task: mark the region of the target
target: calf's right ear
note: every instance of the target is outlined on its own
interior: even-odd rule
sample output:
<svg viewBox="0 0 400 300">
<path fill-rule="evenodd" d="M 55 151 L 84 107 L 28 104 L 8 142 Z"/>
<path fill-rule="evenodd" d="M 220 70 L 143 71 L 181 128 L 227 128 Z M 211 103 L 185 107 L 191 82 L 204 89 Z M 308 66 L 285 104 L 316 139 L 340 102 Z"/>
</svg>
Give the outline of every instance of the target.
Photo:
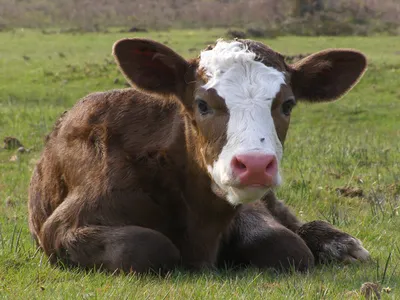
<svg viewBox="0 0 400 300">
<path fill-rule="evenodd" d="M 190 64 L 182 57 L 172 50 L 164 45 L 154 41 L 146 39 L 134 39 L 123 39 L 116 42 L 113 46 L 113 55 L 117 63 L 119 68 L 131 85 L 132 85 L 147 92 L 168 95 L 172 94 L 182 99 L 184 97 L 187 83 L 193 80 L 193 76 L 191 72 Z"/>
</svg>

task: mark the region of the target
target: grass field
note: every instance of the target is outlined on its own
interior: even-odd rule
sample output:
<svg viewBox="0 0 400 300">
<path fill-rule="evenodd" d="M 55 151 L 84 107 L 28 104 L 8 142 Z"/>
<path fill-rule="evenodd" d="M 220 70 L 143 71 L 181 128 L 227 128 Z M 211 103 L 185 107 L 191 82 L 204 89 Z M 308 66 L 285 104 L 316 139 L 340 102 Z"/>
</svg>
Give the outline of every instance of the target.
<svg viewBox="0 0 400 300">
<path fill-rule="evenodd" d="M 0 150 L 0 298 L 10 299 L 65 298 L 104 299 L 347 299 L 362 299 L 360 288 L 364 282 L 375 282 L 381 285 L 383 299 L 400 299 L 400 39 L 393 37 L 305 38 L 287 37 L 264 41 L 284 54 L 308 53 L 332 47 L 352 47 L 363 51 L 369 59 L 369 68 L 362 80 L 347 96 L 335 103 L 311 105 L 299 104 L 294 111 L 287 141 L 283 163 L 284 185 L 277 191 L 280 198 L 284 199 L 303 220 L 325 219 L 345 231 L 361 239 L 374 259 L 369 263 L 346 266 L 340 265 L 319 266 L 306 274 L 277 275 L 271 272 L 261 273 L 257 270 L 209 272 L 195 275 L 177 271 L 165 279 L 147 276 L 139 277 L 133 275 L 115 276 L 94 272 L 67 271 L 51 267 L 32 242 L 27 227 L 27 189 L 34 164 L 42 149 L 44 137 L 60 114 L 89 92 L 124 87 L 124 81 L 112 61 L 111 46 L 119 38 L 134 35 L 117 33 L 72 35 L 45 35 L 38 31 L 20 30 L 0 33 L 0 138 L 15 135 L 31 152 L 15 156 L 16 150 Z M 223 30 L 158 32 L 136 35 L 149 37 L 165 43 L 186 57 L 196 55 L 204 46 L 223 34 Z M 358 188 L 363 192 L 361 197 L 347 197 L 338 193 L 336 188 Z"/>
</svg>

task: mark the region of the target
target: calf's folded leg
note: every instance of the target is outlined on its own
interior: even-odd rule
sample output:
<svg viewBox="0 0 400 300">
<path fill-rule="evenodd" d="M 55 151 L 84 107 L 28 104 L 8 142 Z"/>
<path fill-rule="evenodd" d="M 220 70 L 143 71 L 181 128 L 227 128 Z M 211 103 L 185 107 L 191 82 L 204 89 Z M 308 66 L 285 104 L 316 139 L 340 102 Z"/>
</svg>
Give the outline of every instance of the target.
<svg viewBox="0 0 400 300">
<path fill-rule="evenodd" d="M 45 222 L 40 231 L 39 238 L 40 244 L 47 255 L 51 257 L 50 261 L 54 263 L 59 260 L 68 265 L 78 265 L 84 267 L 91 268 L 96 266 L 104 268 L 109 271 L 122 270 L 126 272 L 133 271 L 139 273 L 143 273 L 151 271 L 158 272 L 165 272 L 173 269 L 180 261 L 180 253 L 176 246 L 166 236 L 159 232 L 154 230 L 137 226 L 90 226 L 74 227 L 65 218 L 64 213 L 68 206 L 68 199 L 61 204 Z"/>
<path fill-rule="evenodd" d="M 277 222 L 260 203 L 246 205 L 242 207 L 235 218 L 222 242 L 219 257 L 219 266 L 228 265 L 251 265 L 262 269 L 271 268 L 285 271 L 292 268 L 296 270 L 302 271 L 306 270 L 314 265 L 314 257 L 304 241 L 297 235 Z"/>
<path fill-rule="evenodd" d="M 302 238 L 315 256 L 316 262 L 321 263 L 325 263 L 333 261 L 349 263 L 357 261 L 365 261 L 369 260 L 370 256 L 369 252 L 363 247 L 361 241 L 354 237 L 334 227 L 330 224 L 324 221 L 315 221 L 304 223 L 297 219 L 297 218 L 284 203 L 278 200 L 272 192 L 265 196 L 262 200 L 273 217 L 286 227 L 291 230 Z"/>
<path fill-rule="evenodd" d="M 164 272 L 169 271 L 179 264 L 180 258 L 179 250 L 174 245 L 167 237 L 156 231 L 149 229 L 136 226 L 116 227 L 89 226 L 69 231 L 57 238 L 57 247 L 52 249 L 46 249 L 49 255 L 54 255 L 68 265 L 77 265 L 90 268 L 97 266 L 104 268 L 109 271 L 122 270 L 126 272 L 133 271 L 139 273 L 144 273 L 152 271 L 157 272 Z M 47 232 L 44 231 L 43 237 L 46 238 Z"/>
</svg>

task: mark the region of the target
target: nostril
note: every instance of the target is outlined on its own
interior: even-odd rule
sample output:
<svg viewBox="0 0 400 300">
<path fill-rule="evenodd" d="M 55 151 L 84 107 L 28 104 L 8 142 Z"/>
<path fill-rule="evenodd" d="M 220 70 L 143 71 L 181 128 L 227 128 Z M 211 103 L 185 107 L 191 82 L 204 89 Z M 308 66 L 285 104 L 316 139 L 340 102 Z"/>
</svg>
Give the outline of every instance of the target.
<svg viewBox="0 0 400 300">
<path fill-rule="evenodd" d="M 243 174 L 246 173 L 247 169 L 247 167 L 240 158 L 236 157 L 235 156 L 232 160 L 231 164 L 233 172 L 237 175 Z"/>
<path fill-rule="evenodd" d="M 236 157 L 235 157 L 232 162 L 233 169 L 234 167 L 236 170 L 243 171 L 247 169 L 246 165 L 240 160 Z"/>
<path fill-rule="evenodd" d="M 273 174 L 277 168 L 277 162 L 275 157 L 273 157 L 269 163 L 267 165 L 265 170 L 267 174 Z"/>
<path fill-rule="evenodd" d="M 240 169 L 246 169 L 246 166 L 242 163 L 239 161 L 238 160 L 237 167 Z"/>
</svg>

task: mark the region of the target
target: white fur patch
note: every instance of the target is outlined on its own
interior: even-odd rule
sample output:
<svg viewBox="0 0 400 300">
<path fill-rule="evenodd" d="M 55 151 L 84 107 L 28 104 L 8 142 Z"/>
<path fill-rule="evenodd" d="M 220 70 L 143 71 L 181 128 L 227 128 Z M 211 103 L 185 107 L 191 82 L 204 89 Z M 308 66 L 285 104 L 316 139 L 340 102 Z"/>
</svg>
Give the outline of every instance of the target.
<svg viewBox="0 0 400 300">
<path fill-rule="evenodd" d="M 218 95 L 224 99 L 230 115 L 227 130 L 227 141 L 218 158 L 208 170 L 216 184 L 227 194 L 227 200 L 234 205 L 259 199 L 268 190 L 264 188 L 237 188 L 238 180 L 234 178 L 231 166 L 231 161 L 235 155 L 253 153 L 271 154 L 277 156 L 278 164 L 282 156 L 282 146 L 278 138 L 271 113 L 271 106 L 273 101 L 280 89 L 281 85 L 285 83 L 285 77 L 283 73 L 275 69 L 255 60 L 256 54 L 248 51 L 243 43 L 237 41 L 227 42 L 219 40 L 214 49 L 201 52 L 199 67 L 204 69 L 206 75 L 209 79 L 208 83 L 203 87 L 207 89 L 213 88 L 217 91 Z M 281 183 L 281 178 L 279 172 L 274 180 L 277 186 Z"/>
</svg>

